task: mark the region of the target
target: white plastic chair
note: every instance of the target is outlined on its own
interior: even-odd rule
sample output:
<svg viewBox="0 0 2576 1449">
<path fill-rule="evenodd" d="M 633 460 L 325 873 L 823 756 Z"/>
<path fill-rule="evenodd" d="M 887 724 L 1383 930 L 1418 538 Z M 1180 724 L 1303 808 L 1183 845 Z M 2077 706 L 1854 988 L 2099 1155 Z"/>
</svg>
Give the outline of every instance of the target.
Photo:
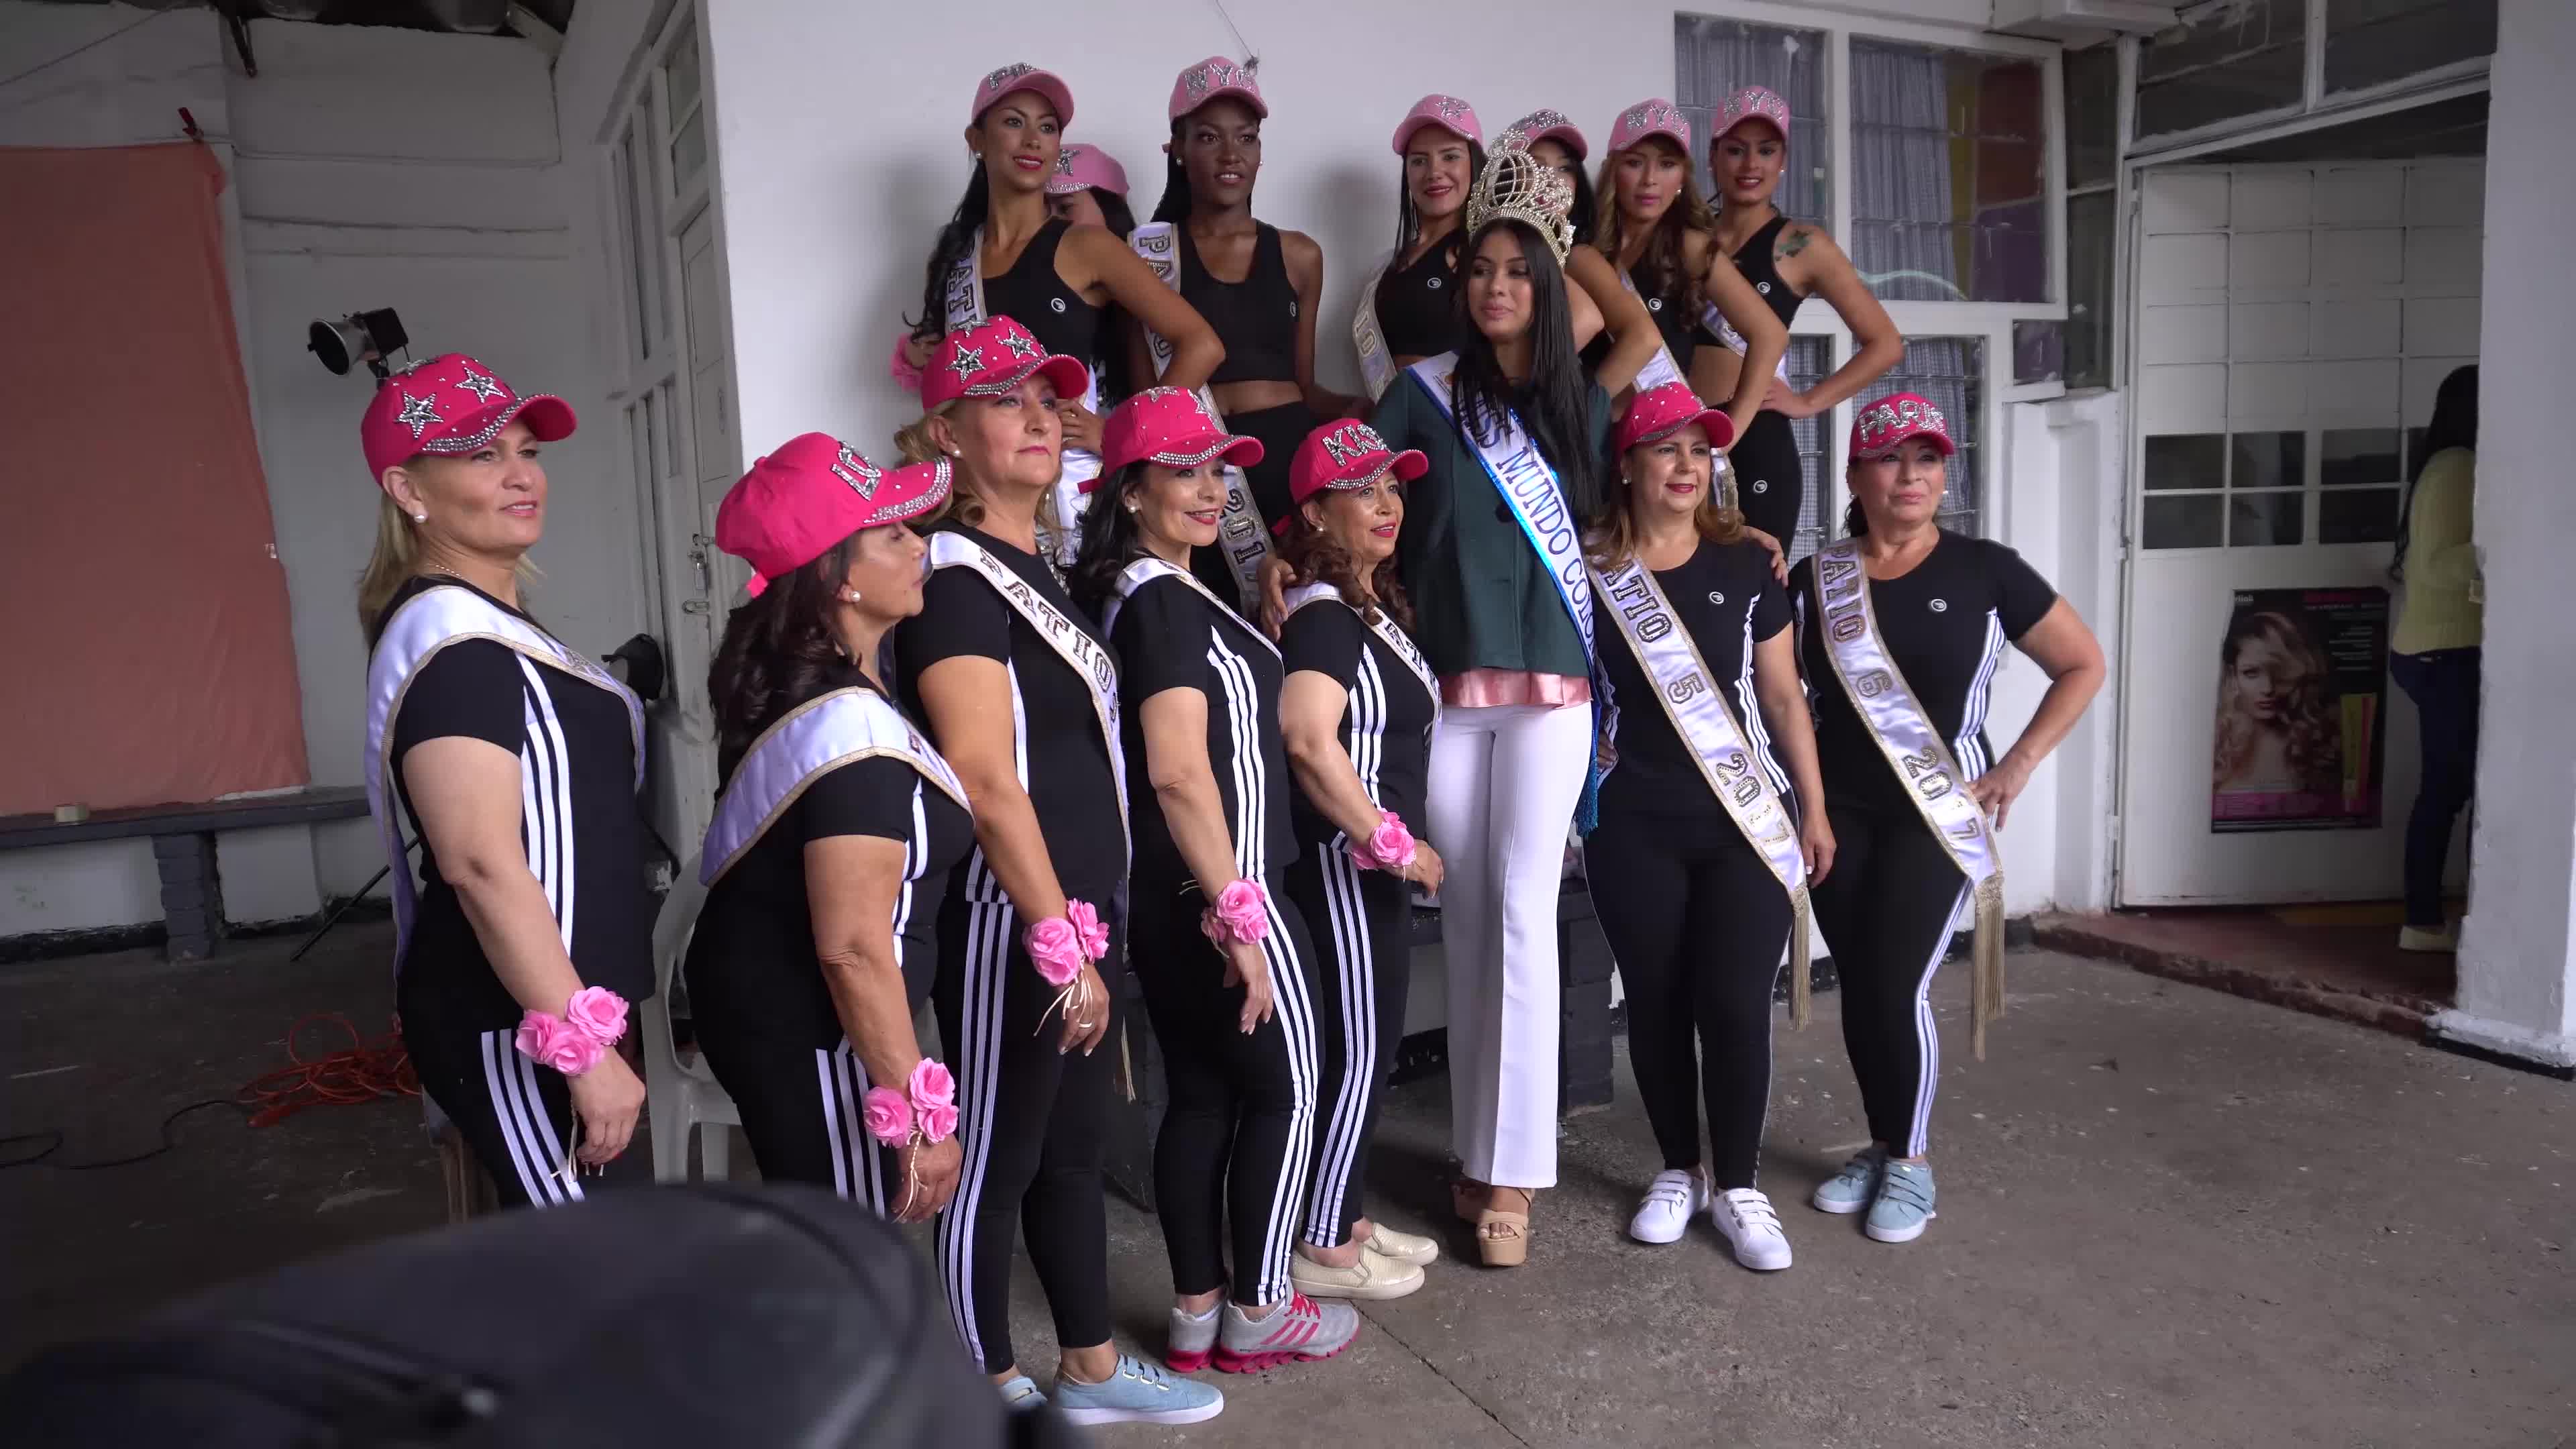
<svg viewBox="0 0 2576 1449">
<path fill-rule="evenodd" d="M 641 1009 L 655 1177 L 660 1182 L 688 1181 L 691 1128 L 698 1127 L 700 1177 L 718 1183 L 728 1178 L 730 1137 L 725 1129 L 742 1123 L 738 1109 L 696 1052 L 684 1061 L 677 1052 L 669 1007 L 671 984 L 685 953 L 708 891 L 699 881 L 700 859 L 695 853 L 682 866 L 658 913 L 652 939 L 656 991 Z"/>
</svg>

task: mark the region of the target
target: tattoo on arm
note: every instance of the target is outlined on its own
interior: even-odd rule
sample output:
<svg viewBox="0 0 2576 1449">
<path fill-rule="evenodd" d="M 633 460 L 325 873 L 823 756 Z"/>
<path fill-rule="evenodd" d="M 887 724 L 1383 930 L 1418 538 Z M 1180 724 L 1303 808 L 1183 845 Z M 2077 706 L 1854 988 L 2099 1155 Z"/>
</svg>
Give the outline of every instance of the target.
<svg viewBox="0 0 2576 1449">
<path fill-rule="evenodd" d="M 1807 247 L 1813 237 L 1813 229 L 1801 226 L 1794 226 L 1784 230 L 1775 248 L 1775 259 L 1784 260 L 1794 257 Z"/>
</svg>

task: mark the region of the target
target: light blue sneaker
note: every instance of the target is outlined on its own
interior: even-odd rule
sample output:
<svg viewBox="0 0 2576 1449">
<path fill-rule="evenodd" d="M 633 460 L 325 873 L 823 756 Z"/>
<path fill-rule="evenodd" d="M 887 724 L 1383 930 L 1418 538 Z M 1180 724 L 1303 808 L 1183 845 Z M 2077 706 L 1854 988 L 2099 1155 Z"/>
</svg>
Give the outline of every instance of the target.
<svg viewBox="0 0 2576 1449">
<path fill-rule="evenodd" d="M 1008 1412 L 1015 1414 L 1033 1411 L 1044 1406 L 1047 1401 L 1044 1395 L 1027 1375 L 1021 1374 L 998 1386 L 998 1392 Z"/>
<path fill-rule="evenodd" d="M 1122 1353 L 1111 1376 L 1102 1383 L 1088 1384 L 1059 1377 L 1053 1401 L 1069 1422 L 1086 1425 L 1119 1422 L 1183 1425 L 1211 1420 L 1224 1410 L 1224 1395 L 1218 1390 Z"/>
<path fill-rule="evenodd" d="M 1818 1210 L 1834 1214 L 1850 1214 L 1864 1211 L 1877 1195 L 1887 1156 L 1885 1148 L 1873 1145 L 1853 1155 L 1839 1172 L 1818 1187 L 1812 1195 L 1812 1205 Z"/>
<path fill-rule="evenodd" d="M 1934 1178 L 1928 1164 L 1894 1160 L 1887 1162 L 1878 1194 L 1872 1203 L 1863 1229 L 1869 1238 L 1886 1243 L 1904 1243 L 1921 1236 L 1929 1220 L 1936 1215 Z"/>
</svg>

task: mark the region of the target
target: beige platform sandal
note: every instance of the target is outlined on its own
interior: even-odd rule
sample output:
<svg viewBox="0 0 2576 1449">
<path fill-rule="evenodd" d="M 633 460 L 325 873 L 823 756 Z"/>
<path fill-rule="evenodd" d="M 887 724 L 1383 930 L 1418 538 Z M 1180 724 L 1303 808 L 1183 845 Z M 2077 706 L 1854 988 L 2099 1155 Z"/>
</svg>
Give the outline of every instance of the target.
<svg viewBox="0 0 2576 1449">
<path fill-rule="evenodd" d="M 1475 1216 L 1479 1253 L 1485 1267 L 1519 1267 L 1526 1262 L 1531 1229 L 1528 1207 L 1535 1199 L 1526 1189 L 1489 1189 L 1487 1203 Z M 1491 1207 L 1492 1197 L 1502 1190 L 1520 1192 L 1524 1210 L 1512 1211 Z"/>
</svg>

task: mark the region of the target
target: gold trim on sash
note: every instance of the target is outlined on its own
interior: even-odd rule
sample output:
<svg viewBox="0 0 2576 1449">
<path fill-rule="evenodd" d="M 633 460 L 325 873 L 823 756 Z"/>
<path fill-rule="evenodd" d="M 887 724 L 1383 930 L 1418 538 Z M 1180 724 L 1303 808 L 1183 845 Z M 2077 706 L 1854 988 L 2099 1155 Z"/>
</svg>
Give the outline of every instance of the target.
<svg viewBox="0 0 2576 1449">
<path fill-rule="evenodd" d="M 1380 284 L 1400 253 L 1399 249 L 1391 251 L 1374 266 L 1362 284 L 1352 322 L 1352 336 L 1363 381 L 1372 400 L 1380 399 L 1396 377 L 1397 370 L 1378 321 L 1376 299 Z"/>
</svg>

